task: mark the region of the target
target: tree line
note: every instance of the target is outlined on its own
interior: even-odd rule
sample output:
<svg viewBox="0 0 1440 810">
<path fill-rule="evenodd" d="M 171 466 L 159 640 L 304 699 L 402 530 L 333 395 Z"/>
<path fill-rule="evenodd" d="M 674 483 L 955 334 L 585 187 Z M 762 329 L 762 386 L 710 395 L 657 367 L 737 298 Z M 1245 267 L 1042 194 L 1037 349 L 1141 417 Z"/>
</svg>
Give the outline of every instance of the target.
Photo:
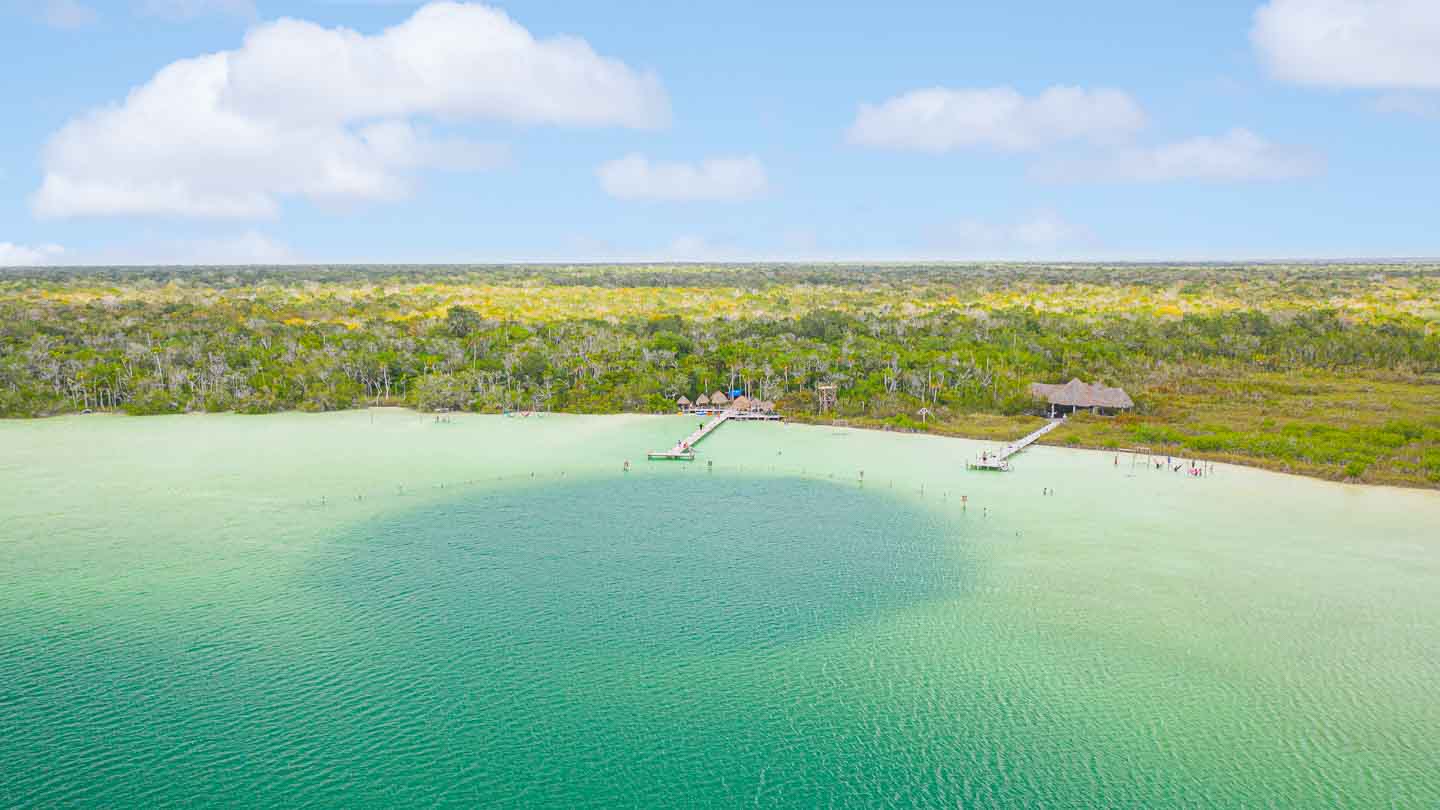
<svg viewBox="0 0 1440 810">
<path fill-rule="evenodd" d="M 1425 324 L 1386 320 L 1358 322 L 1329 310 L 1275 313 L 1256 310 L 1166 318 L 1144 313 L 1091 316 L 1014 307 L 986 312 L 947 307 L 912 316 L 900 310 L 851 312 L 819 308 L 794 317 L 698 320 L 671 315 L 531 321 L 496 319 L 461 304 L 398 318 L 368 318 L 356 325 L 284 317 L 257 301 L 110 302 L 0 299 L 0 416 L 35 416 L 91 410 L 115 410 L 139 414 L 217 411 L 331 410 L 373 404 L 484 411 L 535 409 L 600 413 L 669 410 L 679 395 L 738 388 L 796 411 L 813 410 L 813 392 L 820 383 L 838 386 L 842 414 L 896 415 L 927 407 L 1016 414 L 1035 407 L 1024 392 L 1030 382 L 1081 378 L 1129 387 L 1143 409 L 1149 388 L 1196 373 L 1313 369 L 1422 376 L 1440 369 L 1440 336 Z"/>
</svg>

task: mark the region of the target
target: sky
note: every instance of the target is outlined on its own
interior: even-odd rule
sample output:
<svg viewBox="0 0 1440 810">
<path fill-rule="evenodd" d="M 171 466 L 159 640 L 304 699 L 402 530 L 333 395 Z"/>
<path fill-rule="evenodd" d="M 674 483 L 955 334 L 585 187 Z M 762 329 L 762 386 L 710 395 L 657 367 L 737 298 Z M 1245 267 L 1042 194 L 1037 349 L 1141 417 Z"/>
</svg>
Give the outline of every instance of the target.
<svg viewBox="0 0 1440 810">
<path fill-rule="evenodd" d="M 1440 3 L 1435 0 L 1135 0 L 995 2 L 578 2 L 519 0 L 501 5 L 350 0 L 274 3 L 258 0 L 0 0 L 0 265 L 723 261 L 1218 260 L 1440 257 Z"/>
</svg>

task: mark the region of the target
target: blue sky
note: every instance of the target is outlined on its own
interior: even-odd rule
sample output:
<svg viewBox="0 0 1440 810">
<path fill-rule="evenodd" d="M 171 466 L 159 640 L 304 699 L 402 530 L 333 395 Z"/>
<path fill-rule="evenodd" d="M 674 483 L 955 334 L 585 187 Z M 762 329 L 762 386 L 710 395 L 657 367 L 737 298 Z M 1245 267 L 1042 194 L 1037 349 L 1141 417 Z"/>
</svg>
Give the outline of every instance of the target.
<svg viewBox="0 0 1440 810">
<path fill-rule="evenodd" d="M 1440 4 L 1426 0 L 1233 0 L 1217 2 L 847 3 L 727 4 L 511 2 L 503 5 L 352 2 L 0 0 L 0 264 L 734 260 L 1206 259 L 1439 256 Z"/>
</svg>

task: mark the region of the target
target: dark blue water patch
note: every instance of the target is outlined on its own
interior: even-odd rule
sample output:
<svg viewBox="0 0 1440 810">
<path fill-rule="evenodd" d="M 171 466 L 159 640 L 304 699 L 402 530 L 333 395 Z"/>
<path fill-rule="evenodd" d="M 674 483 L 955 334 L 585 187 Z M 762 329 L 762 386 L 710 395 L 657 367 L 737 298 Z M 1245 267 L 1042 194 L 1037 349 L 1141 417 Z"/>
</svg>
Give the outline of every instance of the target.
<svg viewBox="0 0 1440 810">
<path fill-rule="evenodd" d="M 9 806 L 641 806 L 730 803 L 747 797 L 771 761 L 812 762 L 820 773 L 795 800 L 847 794 L 842 772 L 859 761 L 846 752 L 864 727 L 847 728 L 846 706 L 808 713 L 814 728 L 797 738 L 794 698 L 781 697 L 789 668 L 810 669 L 803 643 L 890 609 L 963 590 L 969 574 L 957 552 L 957 527 L 886 497 L 826 482 L 724 478 L 651 479 L 634 477 L 475 494 L 385 517 L 328 540 L 298 578 L 268 569 L 227 570 L 203 610 L 155 592 L 152 607 L 65 629 L 39 613 L 0 625 L 0 673 L 7 685 L 0 707 L 0 805 Z M 244 611 L 247 599 L 275 609 Z"/>
<path fill-rule="evenodd" d="M 960 560 L 959 526 L 884 495 L 849 486 L 809 480 L 713 477 L 635 478 L 566 483 L 479 494 L 385 518 L 357 528 L 340 541 L 348 552 L 324 558 L 314 572 L 373 633 L 390 632 L 466 645 L 556 646 L 569 651 L 593 649 L 609 654 L 709 654 L 779 645 L 802 640 L 877 612 L 956 592 L 967 582 L 968 568 Z"/>
</svg>

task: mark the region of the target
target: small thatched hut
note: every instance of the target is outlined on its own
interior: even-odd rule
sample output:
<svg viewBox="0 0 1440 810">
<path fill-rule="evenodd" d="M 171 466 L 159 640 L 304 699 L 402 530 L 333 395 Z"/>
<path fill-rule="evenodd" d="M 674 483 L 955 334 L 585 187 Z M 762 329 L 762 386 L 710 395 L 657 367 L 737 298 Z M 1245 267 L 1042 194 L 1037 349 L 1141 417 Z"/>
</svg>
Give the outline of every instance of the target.
<svg viewBox="0 0 1440 810">
<path fill-rule="evenodd" d="M 733 409 L 743 412 L 751 409 L 751 401 L 748 397 L 741 395 L 734 400 L 732 404 Z"/>
<path fill-rule="evenodd" d="M 682 409 L 685 409 L 691 407 L 692 403 L 687 397 L 681 395 L 676 401 L 677 406 Z"/>
<path fill-rule="evenodd" d="M 724 405 L 729 401 L 725 394 L 719 390 L 710 395 L 710 404 L 719 406 Z"/>
<path fill-rule="evenodd" d="M 1135 404 L 1123 389 L 1082 382 L 1077 378 L 1063 384 L 1031 383 L 1029 390 L 1031 395 L 1045 403 L 1050 417 L 1071 413 L 1079 410 L 1089 410 L 1094 413 L 1112 413 L 1133 408 Z"/>
<path fill-rule="evenodd" d="M 710 399 L 707 394 L 701 393 L 695 402 L 696 407 L 701 407 L 710 405 Z"/>
</svg>

